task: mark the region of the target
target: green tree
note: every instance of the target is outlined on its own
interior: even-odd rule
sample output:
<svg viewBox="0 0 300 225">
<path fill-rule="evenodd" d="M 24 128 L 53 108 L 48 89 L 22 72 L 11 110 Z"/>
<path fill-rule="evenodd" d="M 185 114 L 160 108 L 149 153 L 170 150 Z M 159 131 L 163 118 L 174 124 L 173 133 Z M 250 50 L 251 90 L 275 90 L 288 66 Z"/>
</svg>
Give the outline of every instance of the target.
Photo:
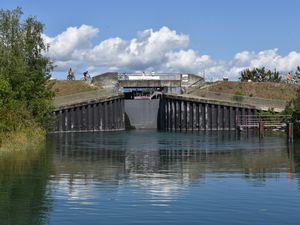
<svg viewBox="0 0 300 225">
<path fill-rule="evenodd" d="M 275 71 L 267 70 L 266 71 L 265 67 L 262 67 L 260 68 L 246 69 L 245 70 L 241 72 L 241 75 L 239 79 L 242 81 L 246 81 L 250 80 L 254 82 L 279 82 L 281 81 L 281 77 L 278 71 L 274 70 Z"/>
<path fill-rule="evenodd" d="M 0 10 L 0 95 L 2 99 L 0 103 L 0 111 L 7 111 L 8 107 L 13 111 L 27 111 L 33 120 L 43 125 L 46 123 L 47 119 L 45 116 L 51 111 L 51 105 L 53 93 L 47 85 L 53 66 L 52 62 L 42 54 L 48 49 L 43 40 L 42 36 L 44 25 L 35 18 L 31 16 L 21 21 L 22 9 L 18 8 L 14 10 Z"/>
<path fill-rule="evenodd" d="M 249 80 L 254 81 L 256 78 L 256 71 L 253 69 L 254 70 L 246 69 L 242 71 L 241 74 L 240 78 L 238 78 L 242 81 L 247 81 Z"/>
<path fill-rule="evenodd" d="M 283 113 L 283 114 L 290 115 L 291 115 L 294 122 L 300 120 L 300 88 L 298 88 L 296 95 L 296 97 L 288 103 Z M 295 135 L 299 137 L 300 137 L 300 123 L 298 122 L 294 124 Z"/>
<path fill-rule="evenodd" d="M 295 83 L 299 84 L 300 82 L 300 66 L 297 66 L 297 69 L 294 75 L 294 77 Z"/>
</svg>

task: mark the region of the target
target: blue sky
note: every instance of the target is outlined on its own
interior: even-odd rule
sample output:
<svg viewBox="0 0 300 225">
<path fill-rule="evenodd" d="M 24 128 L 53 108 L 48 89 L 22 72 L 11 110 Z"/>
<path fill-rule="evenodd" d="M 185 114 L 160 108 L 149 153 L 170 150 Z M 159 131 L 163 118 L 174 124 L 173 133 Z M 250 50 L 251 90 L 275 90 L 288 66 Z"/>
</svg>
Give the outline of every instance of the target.
<svg viewBox="0 0 300 225">
<path fill-rule="evenodd" d="M 300 62 L 299 54 L 290 54 L 300 52 L 299 38 L 300 34 L 299 23 L 299 15 L 300 1 L 292 0 L 279 1 L 263 0 L 259 1 L 217 0 L 206 1 L 194 0 L 156 0 L 146 1 L 128 0 L 92 1 L 88 0 L 82 1 L 33 1 L 1 0 L 0 9 L 12 9 L 21 5 L 25 15 L 33 15 L 45 24 L 45 34 L 54 45 L 56 38 L 70 27 L 80 28 L 84 24 L 97 30 L 85 42 L 74 45 L 74 52 L 82 51 L 81 56 L 91 54 L 92 49 L 106 40 L 117 37 L 128 42 L 139 38 L 137 34 L 149 29 L 159 34 L 166 32 L 159 32 L 163 26 L 169 28 L 168 35 L 172 35 L 172 31 L 176 31 L 177 38 L 182 35 L 188 36 L 188 40 L 173 45 L 163 51 L 160 60 L 166 65 L 160 65 L 148 55 L 141 54 L 140 57 L 150 57 L 151 60 L 140 62 L 127 55 L 128 60 L 110 65 L 106 62 L 93 64 L 93 60 L 86 60 L 77 56 L 69 59 L 70 64 L 77 64 L 78 70 L 82 70 L 86 67 L 97 72 L 108 70 L 161 70 L 194 72 L 201 74 L 205 69 L 214 77 L 219 77 L 227 73 L 232 73 L 233 78 L 243 67 L 266 66 L 272 69 L 277 65 L 283 72 L 291 70 Z M 132 43 L 113 54 L 120 54 L 118 58 L 111 58 L 116 60 L 125 54 L 120 51 L 125 51 Z M 60 61 L 68 55 L 56 57 L 55 53 L 50 53 L 53 60 Z M 68 65 L 65 60 L 59 67 L 56 72 L 65 70 Z M 180 60 L 187 60 L 179 65 L 173 62 Z M 89 52 L 83 52 L 82 46 L 89 48 Z M 289 61 L 293 61 L 292 65 L 287 65 Z M 162 44 L 168 45 L 168 40 Z M 209 59 L 201 57 L 208 55 Z M 144 43 L 142 39 L 138 43 Z"/>
</svg>

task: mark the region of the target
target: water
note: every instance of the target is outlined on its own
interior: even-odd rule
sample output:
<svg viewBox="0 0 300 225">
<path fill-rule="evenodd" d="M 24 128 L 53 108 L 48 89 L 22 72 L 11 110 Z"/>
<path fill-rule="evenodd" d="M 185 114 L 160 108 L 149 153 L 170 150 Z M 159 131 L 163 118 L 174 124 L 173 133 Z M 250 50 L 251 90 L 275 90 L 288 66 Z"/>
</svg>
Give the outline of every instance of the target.
<svg viewBox="0 0 300 225">
<path fill-rule="evenodd" d="M 48 136 L 46 150 L 28 160 L 22 159 L 16 160 L 2 159 L 0 169 L 0 225 L 61 224 L 65 225 L 82 224 L 205 224 L 252 224 L 299 224 L 300 218 L 299 210 L 300 194 L 300 150 L 298 142 L 289 146 L 284 135 L 269 136 L 260 142 L 256 136 L 250 135 L 238 138 L 234 132 L 180 133 L 169 133 L 153 131 L 132 131 L 128 132 L 81 133 Z"/>
</svg>

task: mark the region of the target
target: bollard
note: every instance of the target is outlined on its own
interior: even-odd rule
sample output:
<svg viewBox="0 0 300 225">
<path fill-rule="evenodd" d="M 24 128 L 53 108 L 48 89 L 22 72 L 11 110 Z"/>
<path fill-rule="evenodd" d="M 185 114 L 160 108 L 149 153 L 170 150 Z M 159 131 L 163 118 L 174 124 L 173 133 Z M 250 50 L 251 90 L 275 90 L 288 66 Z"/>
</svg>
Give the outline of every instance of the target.
<svg viewBox="0 0 300 225">
<path fill-rule="evenodd" d="M 293 123 L 288 123 L 288 131 L 287 129 L 288 135 L 288 140 L 289 142 L 293 142 L 293 135 L 294 137 L 293 132 L 294 127 L 293 129 Z"/>
<path fill-rule="evenodd" d="M 264 138 L 264 122 L 263 121 L 259 121 L 259 138 L 262 139 Z"/>
</svg>

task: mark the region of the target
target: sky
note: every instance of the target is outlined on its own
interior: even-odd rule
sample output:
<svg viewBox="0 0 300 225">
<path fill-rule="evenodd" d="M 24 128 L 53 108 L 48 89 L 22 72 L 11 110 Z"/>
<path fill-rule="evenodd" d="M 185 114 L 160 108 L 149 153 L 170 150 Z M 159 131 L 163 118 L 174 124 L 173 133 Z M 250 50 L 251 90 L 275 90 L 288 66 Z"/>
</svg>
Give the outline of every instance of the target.
<svg viewBox="0 0 300 225">
<path fill-rule="evenodd" d="M 127 72 L 169 72 L 192 73 L 206 76 L 210 80 L 216 80 L 226 76 L 233 80 L 238 79 L 240 72 L 245 69 L 264 66 L 269 69 L 276 69 L 283 74 L 295 70 L 300 63 L 300 42 L 299 16 L 300 0 L 253 0 L 249 1 L 237 0 L 205 0 L 105 0 L 101 1 L 91 0 L 80 1 L 56 0 L 47 1 L 19 0 L 1 0 L 0 8 L 10 10 L 20 6 L 24 13 L 24 18 L 30 15 L 36 16 L 45 26 L 43 37 L 50 46 L 49 51 L 44 54 L 56 64 L 53 76 L 60 79 L 65 79 L 69 67 L 73 68 L 78 79 L 84 71 L 88 70 L 92 76 L 108 71 Z"/>
</svg>

